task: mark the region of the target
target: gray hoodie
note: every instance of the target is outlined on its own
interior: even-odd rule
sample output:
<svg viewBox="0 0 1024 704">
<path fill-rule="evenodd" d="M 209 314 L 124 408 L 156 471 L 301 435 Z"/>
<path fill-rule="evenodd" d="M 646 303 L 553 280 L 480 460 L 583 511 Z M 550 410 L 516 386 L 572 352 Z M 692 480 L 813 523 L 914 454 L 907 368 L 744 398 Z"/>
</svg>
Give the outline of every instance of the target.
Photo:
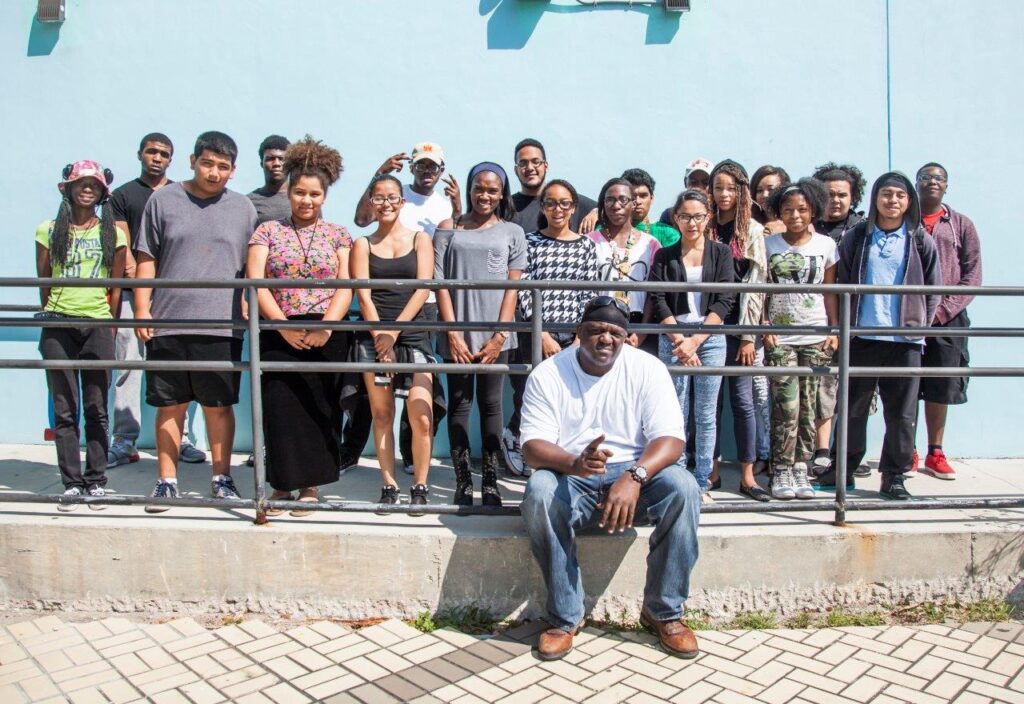
<svg viewBox="0 0 1024 704">
<path fill-rule="evenodd" d="M 914 185 L 906 175 L 896 170 L 884 174 L 877 179 L 872 187 L 867 218 L 845 234 L 840 242 L 837 284 L 863 284 L 868 252 L 867 244 L 876 227 L 878 193 L 885 181 L 894 177 L 902 180 L 910 201 L 904 220 L 908 235 L 907 266 L 903 284 L 908 286 L 941 285 L 941 275 L 935 243 L 921 224 L 920 203 Z M 900 327 L 930 327 L 941 297 L 937 295 L 911 295 L 900 296 Z M 860 296 L 854 293 L 851 297 L 851 320 L 855 326 L 858 319 Z"/>
</svg>

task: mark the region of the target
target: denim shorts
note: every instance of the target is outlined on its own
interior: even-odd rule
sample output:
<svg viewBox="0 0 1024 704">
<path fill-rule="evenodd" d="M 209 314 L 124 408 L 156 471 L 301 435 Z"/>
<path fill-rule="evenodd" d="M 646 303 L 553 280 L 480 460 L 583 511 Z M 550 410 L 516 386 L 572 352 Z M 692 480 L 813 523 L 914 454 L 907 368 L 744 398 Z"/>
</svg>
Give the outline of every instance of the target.
<svg viewBox="0 0 1024 704">
<path fill-rule="evenodd" d="M 376 353 L 372 339 L 360 341 L 356 348 L 356 362 L 362 364 L 377 363 L 377 358 Z M 412 348 L 411 351 L 412 359 L 412 363 L 427 363 L 427 359 L 424 353 L 420 349 Z"/>
</svg>

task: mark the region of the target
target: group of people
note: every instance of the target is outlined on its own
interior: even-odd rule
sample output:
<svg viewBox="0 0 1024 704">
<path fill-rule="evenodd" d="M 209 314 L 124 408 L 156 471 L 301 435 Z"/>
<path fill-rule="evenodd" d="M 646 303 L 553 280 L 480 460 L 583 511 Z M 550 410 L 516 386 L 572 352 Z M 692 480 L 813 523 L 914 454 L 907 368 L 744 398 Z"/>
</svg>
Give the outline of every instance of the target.
<svg viewBox="0 0 1024 704">
<path fill-rule="evenodd" d="M 532 138 L 514 147 L 515 194 L 504 167 L 488 160 L 473 167 L 463 185 L 446 173 L 445 152 L 427 141 L 384 161 L 358 201 L 354 223 L 373 230 L 361 238 L 322 218 L 322 204 L 343 170 L 339 152 L 308 136 L 294 144 L 275 134 L 259 145 L 265 185 L 245 196 L 226 188 L 235 171 L 237 145 L 226 133 L 200 134 L 190 157 L 192 179 L 174 184 L 166 176 L 174 148 L 168 136 L 152 132 L 140 142 L 141 176 L 113 190 L 113 175 L 93 160 L 70 163 L 62 173 L 59 214 L 36 230 L 38 275 L 57 278 L 133 277 L 139 281 L 132 291 L 63 287 L 41 290 L 44 317 L 176 321 L 169 326 L 45 328 L 39 347 L 45 359 L 146 359 L 172 361 L 241 361 L 244 316 L 293 324 L 263 329 L 258 342 L 264 361 L 315 362 L 499 364 L 530 361 L 531 336 L 508 331 L 505 324 L 534 317 L 531 292 L 509 290 L 260 288 L 258 311 L 247 311 L 242 290 L 146 287 L 148 279 L 451 279 L 485 281 L 544 280 L 593 281 L 593 289 L 544 291 L 543 323 L 564 325 L 542 333 L 541 348 L 546 359 L 582 344 L 576 328 L 592 300 L 612 300 L 627 322 L 674 326 L 660 335 L 626 333 L 625 344 L 665 364 L 688 366 L 829 366 L 838 337 L 820 332 L 765 335 L 730 333 L 729 326 L 779 325 L 812 328 L 838 324 L 837 301 L 831 294 L 615 290 L 616 282 L 974 285 L 981 283 L 980 246 L 972 221 L 944 203 L 949 174 L 939 163 L 925 164 L 912 180 L 897 171 L 881 175 L 870 190 L 866 216 L 857 211 L 867 184 L 857 167 L 830 163 L 794 182 L 780 166 L 762 166 L 752 176 L 736 161 L 695 159 L 687 168 L 683 192 L 654 220 L 655 181 L 637 167 L 605 182 L 596 201 L 584 197 L 567 179 L 549 179 L 546 149 Z M 355 464 L 372 432 L 380 465 L 382 505 L 401 501 L 397 468 L 413 476 L 408 502 L 426 505 L 433 436 L 446 415 L 457 505 L 474 503 L 469 415 L 475 399 L 480 418 L 481 504 L 500 507 L 499 472 L 528 476 L 544 462 L 525 451 L 529 380 L 512 375 L 513 415 L 504 423 L 502 374 L 448 373 L 446 391 L 436 374 L 265 372 L 262 377 L 267 473 L 273 499 L 319 500 L 318 489 Z M 834 376 L 723 376 L 673 375 L 674 402 L 689 426 L 686 453 L 704 502 L 718 486 L 723 399 L 728 391 L 742 493 L 757 501 L 814 497 L 813 484 L 835 486 L 834 454 L 830 440 L 837 385 Z M 138 460 L 140 374 L 126 371 L 115 386 L 113 442 L 108 439 L 109 372 L 47 370 L 54 407 L 57 455 L 67 495 L 104 495 L 105 468 Z M 966 378 L 856 377 L 850 380 L 847 458 L 851 487 L 866 451 L 866 423 L 877 394 L 887 426 L 879 464 L 884 497 L 908 499 L 904 477 L 918 468 L 914 440 L 920 399 L 924 398 L 929 447 L 923 470 L 946 480 L 956 477 L 942 451 L 946 406 L 966 402 Z M 178 462 L 202 452 L 183 440 L 189 404 L 199 404 L 206 419 L 215 499 L 238 497 L 230 472 L 239 372 L 147 370 L 146 402 L 155 408 L 159 475 L 152 497 L 176 498 Z M 856 328 L 903 328 L 898 336 L 879 329 L 854 336 L 849 353 L 852 366 L 966 366 L 966 338 L 927 335 L 925 328 L 966 327 L 969 296 L 854 295 L 851 315 Z M 381 324 L 367 333 L 302 327 L 295 322 L 350 319 Z M 479 325 L 440 332 L 395 329 L 391 324 L 439 321 Z M 78 407 L 85 416 L 86 463 L 81 469 Z M 396 443 L 394 429 L 397 398 L 405 399 Z M 167 511 L 168 501 L 147 505 L 149 512 Z M 766 470 L 771 480 L 766 490 L 756 476 Z M 395 175 L 407 168 L 413 179 L 405 184 Z"/>
</svg>

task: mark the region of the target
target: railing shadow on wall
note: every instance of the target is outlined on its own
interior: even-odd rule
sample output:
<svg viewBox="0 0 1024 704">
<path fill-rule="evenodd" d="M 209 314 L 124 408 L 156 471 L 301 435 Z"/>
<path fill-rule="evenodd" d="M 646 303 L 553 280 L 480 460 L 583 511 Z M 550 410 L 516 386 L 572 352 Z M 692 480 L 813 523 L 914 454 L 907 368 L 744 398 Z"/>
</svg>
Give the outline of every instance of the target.
<svg viewBox="0 0 1024 704">
<path fill-rule="evenodd" d="M 617 3 L 600 2 L 596 4 L 584 3 L 574 0 L 512 0 L 480 0 L 479 11 L 481 16 L 491 15 L 487 22 L 487 48 L 494 50 L 519 50 L 525 47 L 545 13 L 568 14 L 590 13 L 604 11 L 643 13 L 648 19 L 644 43 L 650 45 L 670 44 L 678 31 L 682 14 L 666 12 L 661 2 L 651 5 L 631 5 L 627 2 Z"/>
</svg>

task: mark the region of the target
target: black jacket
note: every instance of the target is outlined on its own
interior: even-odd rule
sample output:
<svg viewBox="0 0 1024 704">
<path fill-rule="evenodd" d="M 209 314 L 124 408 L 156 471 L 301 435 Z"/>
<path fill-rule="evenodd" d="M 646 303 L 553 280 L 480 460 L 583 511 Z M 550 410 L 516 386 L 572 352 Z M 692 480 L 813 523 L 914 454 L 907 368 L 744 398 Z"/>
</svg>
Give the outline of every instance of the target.
<svg viewBox="0 0 1024 704">
<path fill-rule="evenodd" d="M 735 283 L 735 272 L 730 247 L 722 243 L 707 240 L 704 247 L 701 283 Z M 659 249 L 655 255 L 648 281 L 677 282 L 686 282 L 686 275 L 682 260 L 682 240 L 672 245 Z M 691 313 L 685 291 L 661 292 L 650 292 L 653 307 L 654 319 L 659 322 L 666 318 Z M 700 315 L 706 316 L 713 311 L 724 321 L 736 304 L 736 293 L 702 293 Z"/>
</svg>

